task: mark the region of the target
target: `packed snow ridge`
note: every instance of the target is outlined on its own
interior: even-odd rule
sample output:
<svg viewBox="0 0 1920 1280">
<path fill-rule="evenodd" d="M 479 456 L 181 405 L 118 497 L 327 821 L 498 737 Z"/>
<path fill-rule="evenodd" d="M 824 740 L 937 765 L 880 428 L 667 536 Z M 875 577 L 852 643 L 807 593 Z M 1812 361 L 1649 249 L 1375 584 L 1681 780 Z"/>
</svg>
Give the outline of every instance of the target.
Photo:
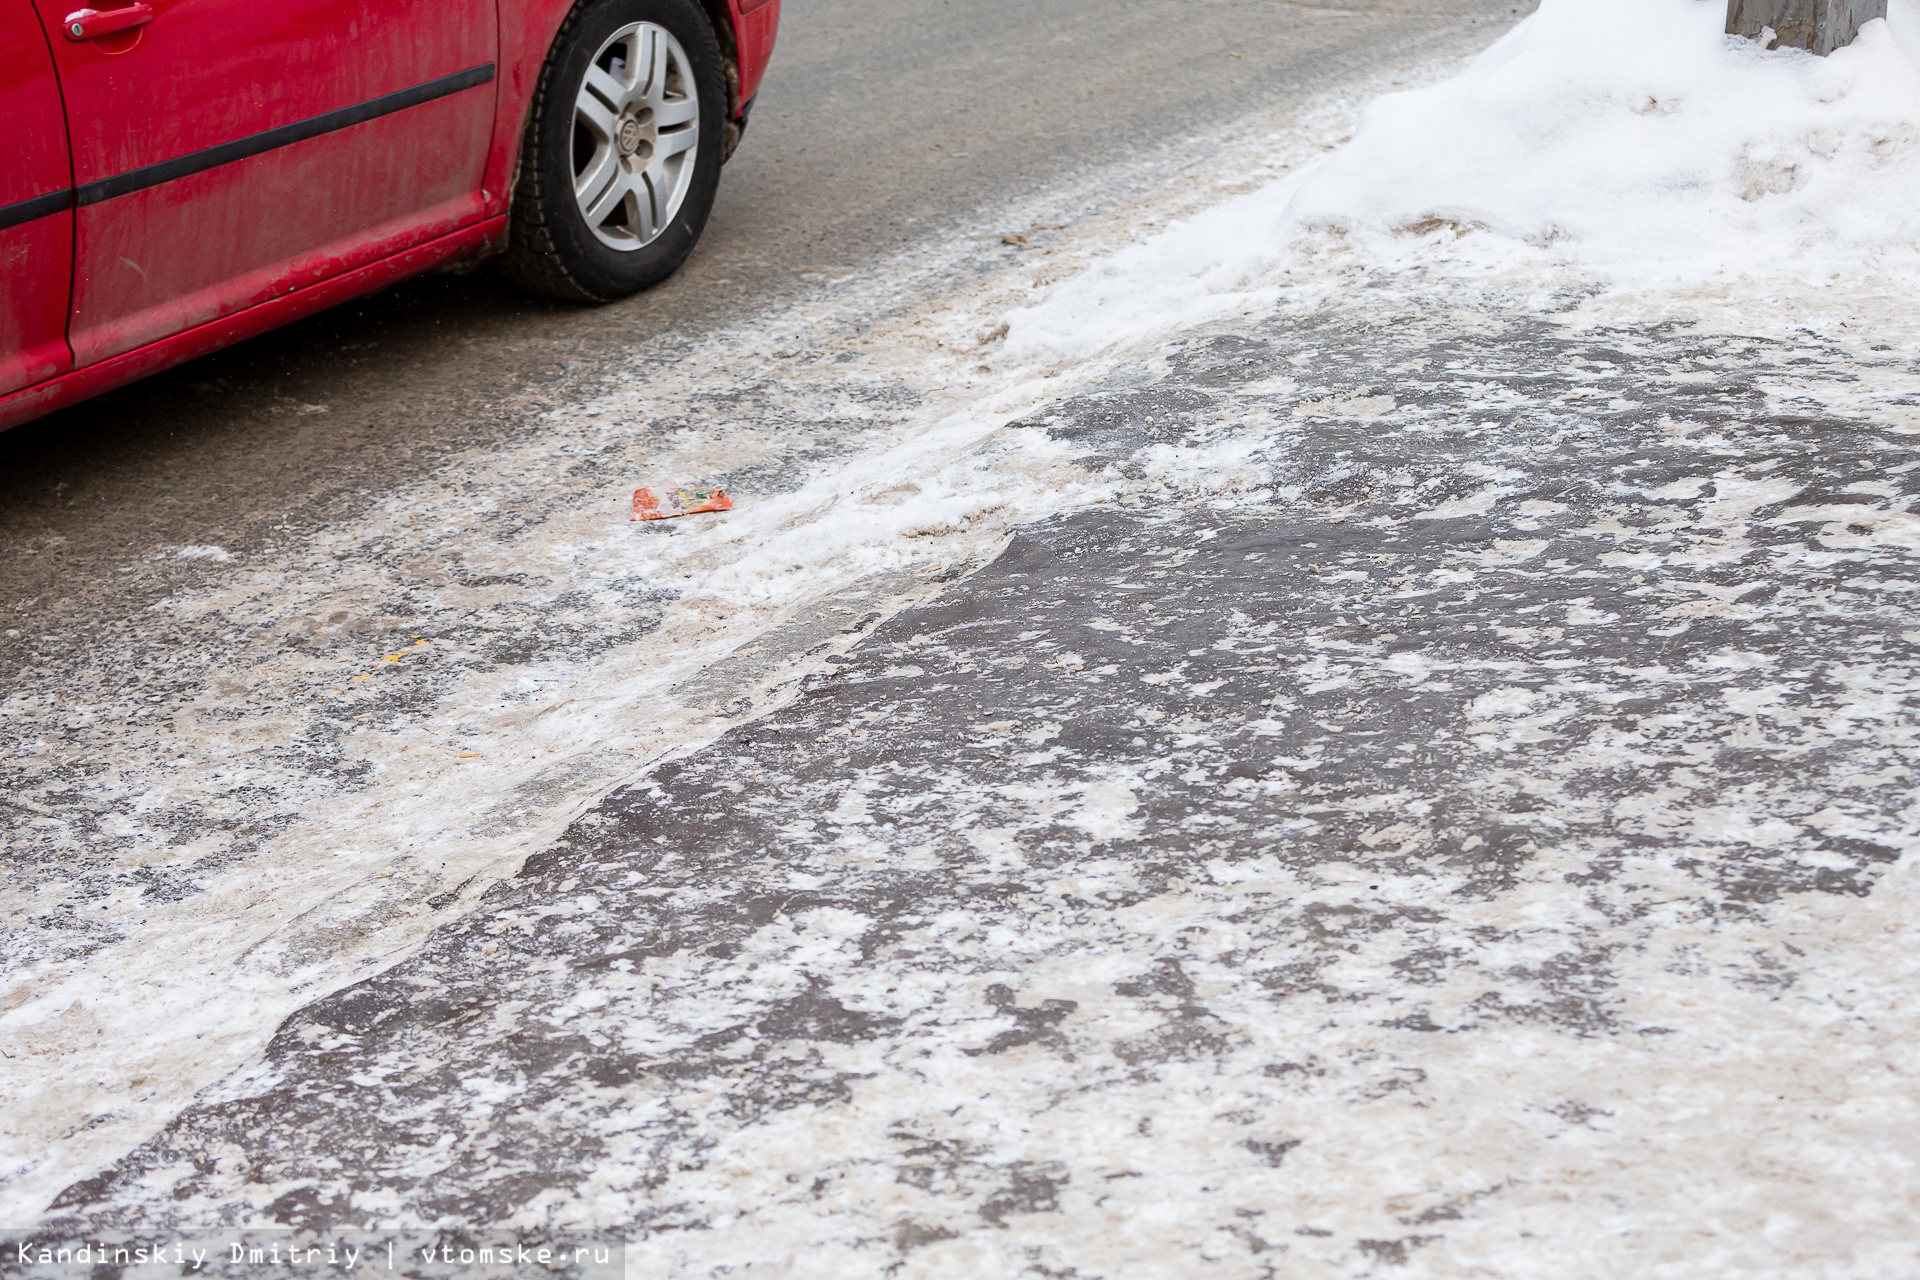
<svg viewBox="0 0 1920 1280">
<path fill-rule="evenodd" d="M 1890 0 L 1888 18 L 1867 24 L 1854 44 L 1825 58 L 1724 34 L 1724 0 L 1549 0 L 1449 81 L 1375 100 L 1350 141 L 1318 163 L 1132 248 L 1011 319 L 1008 354 L 1075 359 L 1134 336 L 1272 303 L 1282 283 L 1349 250 L 1375 265 L 1436 262 L 1612 291 L 1772 292 L 1864 287 L 1909 297 L 1920 283 L 1920 0 Z"/>
</svg>

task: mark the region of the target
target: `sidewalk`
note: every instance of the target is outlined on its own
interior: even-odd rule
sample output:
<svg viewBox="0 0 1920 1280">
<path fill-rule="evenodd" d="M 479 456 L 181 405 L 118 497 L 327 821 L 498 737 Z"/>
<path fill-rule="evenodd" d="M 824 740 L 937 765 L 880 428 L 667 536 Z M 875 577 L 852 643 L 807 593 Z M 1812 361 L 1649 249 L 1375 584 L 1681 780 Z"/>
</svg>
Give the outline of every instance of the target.
<svg viewBox="0 0 1920 1280">
<path fill-rule="evenodd" d="M 259 1070 L 226 1084 L 114 1169 L 61 1198 L 69 1225 L 399 1219 L 616 1228 L 630 1237 L 629 1275 L 1920 1275 L 1914 1248 L 1914 885 L 1893 863 L 1912 846 L 1915 658 L 1912 369 L 1831 348 L 1640 329 L 1574 333 L 1544 320 L 1436 298 L 1200 332 L 1171 344 L 1152 367 L 1032 420 L 1132 480 L 1119 503 L 1025 527 L 993 564 L 884 626 L 797 702 L 611 798 L 411 961 L 310 1007 L 280 1031 Z"/>
</svg>

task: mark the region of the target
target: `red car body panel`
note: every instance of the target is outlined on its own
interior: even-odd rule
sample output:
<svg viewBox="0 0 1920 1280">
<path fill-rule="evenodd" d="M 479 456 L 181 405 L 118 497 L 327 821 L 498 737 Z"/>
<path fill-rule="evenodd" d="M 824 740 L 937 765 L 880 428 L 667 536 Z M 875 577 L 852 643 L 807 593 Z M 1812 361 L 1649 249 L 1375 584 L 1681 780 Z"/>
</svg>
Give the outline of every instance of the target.
<svg viewBox="0 0 1920 1280">
<path fill-rule="evenodd" d="M 473 68 L 491 65 L 496 52 L 493 0 L 280 0 L 260 5 L 192 0 L 150 0 L 154 16 L 144 27 L 98 40 L 52 39 L 69 126 L 74 188 L 79 191 L 70 343 L 76 364 L 90 364 L 257 303 L 482 217 L 479 187 L 493 116 L 490 81 L 427 103 L 116 195 L 99 184 Z M 58 31 L 74 0 L 36 0 L 45 27 Z"/>
<path fill-rule="evenodd" d="M 469 226 L 454 233 L 381 259 L 260 305 L 37 384 L 0 400 L 0 425 L 12 425 L 140 379 L 302 317 L 380 289 L 446 261 L 478 252 L 505 237 L 506 219 L 502 216 Z"/>
<path fill-rule="evenodd" d="M 209 0 L 95 0 L 108 7 L 85 21 L 126 28 L 102 37 L 70 38 L 66 31 L 81 0 L 0 0 L 0 115 L 26 144 L 0 160 L 0 264 L 6 287 L 0 310 L 0 429 L 500 242 L 524 120 L 544 59 L 574 0 L 278 0 L 263 7 Z M 734 114 L 751 102 L 772 51 L 780 0 L 728 0 L 715 25 L 737 72 Z"/>
<path fill-rule="evenodd" d="M 746 4 L 737 4 L 732 13 L 739 56 L 740 82 L 739 95 L 742 103 L 750 103 L 758 93 L 761 81 L 772 54 L 780 18 L 780 0 L 747 0 Z"/>
<path fill-rule="evenodd" d="M 0 121 L 6 121 L 8 157 L 0 166 L 0 209 L 21 209 L 13 226 L 0 225 L 0 395 L 65 372 L 72 366 L 65 335 L 69 302 L 73 221 L 70 208 L 56 207 L 37 216 L 29 201 L 47 199 L 71 186 L 65 124 L 54 69 L 45 38 L 27 0 L 0 0 Z"/>
</svg>

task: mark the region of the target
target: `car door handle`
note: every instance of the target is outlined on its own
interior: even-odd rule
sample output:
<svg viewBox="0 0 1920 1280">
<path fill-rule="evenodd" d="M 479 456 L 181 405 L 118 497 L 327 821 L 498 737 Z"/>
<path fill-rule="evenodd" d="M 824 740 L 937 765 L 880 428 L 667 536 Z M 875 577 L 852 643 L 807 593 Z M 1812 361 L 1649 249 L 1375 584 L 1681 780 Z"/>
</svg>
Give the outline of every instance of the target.
<svg viewBox="0 0 1920 1280">
<path fill-rule="evenodd" d="M 69 13 L 63 21 L 63 30 L 69 40 L 83 41 L 145 25 L 153 20 L 154 10 L 148 3 L 135 3 L 127 7 L 104 10 L 85 8 Z"/>
</svg>

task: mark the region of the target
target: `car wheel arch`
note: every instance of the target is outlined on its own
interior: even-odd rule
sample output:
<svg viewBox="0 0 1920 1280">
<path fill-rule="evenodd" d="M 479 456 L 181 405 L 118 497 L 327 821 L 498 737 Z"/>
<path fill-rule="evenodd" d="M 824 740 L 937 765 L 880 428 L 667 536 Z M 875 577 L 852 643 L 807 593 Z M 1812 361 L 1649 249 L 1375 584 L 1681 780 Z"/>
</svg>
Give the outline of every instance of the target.
<svg viewBox="0 0 1920 1280">
<path fill-rule="evenodd" d="M 725 135 L 722 154 L 723 162 L 731 157 L 741 136 L 739 117 L 741 112 L 739 52 L 731 14 L 726 0 L 699 0 L 713 30 L 721 53 L 727 93 Z"/>
</svg>

